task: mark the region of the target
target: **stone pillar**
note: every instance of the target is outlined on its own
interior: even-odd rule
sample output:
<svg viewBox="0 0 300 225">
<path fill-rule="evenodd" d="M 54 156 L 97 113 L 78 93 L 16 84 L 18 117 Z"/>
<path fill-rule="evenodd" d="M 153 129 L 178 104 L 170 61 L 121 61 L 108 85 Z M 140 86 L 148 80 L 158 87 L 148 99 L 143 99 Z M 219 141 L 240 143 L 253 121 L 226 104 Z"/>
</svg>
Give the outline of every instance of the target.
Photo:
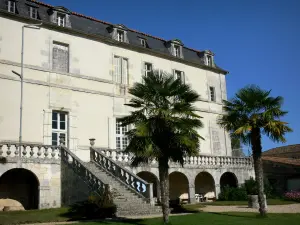
<svg viewBox="0 0 300 225">
<path fill-rule="evenodd" d="M 93 158 L 93 153 L 91 148 L 93 148 L 95 144 L 95 138 L 91 138 L 89 139 L 91 147 L 90 150 L 90 161 L 94 161 L 93 160 L 94 156 Z"/>
<path fill-rule="evenodd" d="M 194 204 L 196 202 L 195 197 L 195 186 L 193 185 L 189 185 L 189 202 L 190 204 Z"/>
<path fill-rule="evenodd" d="M 215 184 L 215 189 L 216 199 L 218 199 L 218 197 L 221 191 L 220 186 L 220 184 Z"/>
<path fill-rule="evenodd" d="M 50 186 L 39 186 L 39 209 L 42 209 L 51 208 L 51 206 L 49 198 L 51 197 L 50 194 Z"/>
</svg>

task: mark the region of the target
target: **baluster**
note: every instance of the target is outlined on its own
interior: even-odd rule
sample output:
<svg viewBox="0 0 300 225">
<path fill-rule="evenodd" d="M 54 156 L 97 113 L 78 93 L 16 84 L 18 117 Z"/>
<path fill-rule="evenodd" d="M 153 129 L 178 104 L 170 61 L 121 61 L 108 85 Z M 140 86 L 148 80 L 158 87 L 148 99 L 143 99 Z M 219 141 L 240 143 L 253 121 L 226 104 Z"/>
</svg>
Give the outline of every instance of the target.
<svg viewBox="0 0 300 225">
<path fill-rule="evenodd" d="M 49 153 L 48 152 L 48 147 L 45 147 L 44 157 L 47 158 L 48 158 Z"/>
<path fill-rule="evenodd" d="M 16 157 L 19 155 L 18 146 L 20 145 L 12 145 L 16 148 L 15 149 L 14 153 Z"/>
<path fill-rule="evenodd" d="M 3 144 L 0 144 L 0 158 L 3 154 L 3 149 L 2 151 Z"/>
<path fill-rule="evenodd" d="M 11 152 L 10 147 L 11 149 L 11 145 L 9 144 L 7 144 L 7 156 L 10 156 Z"/>
<path fill-rule="evenodd" d="M 33 148 L 35 147 L 32 145 L 30 145 L 30 157 L 33 157 L 34 153 Z"/>
<path fill-rule="evenodd" d="M 55 147 L 53 145 L 51 148 L 52 153 L 51 151 L 51 154 L 52 158 L 55 158 L 55 154 L 56 156 L 55 151 Z"/>
<path fill-rule="evenodd" d="M 27 146 L 25 145 L 23 145 L 23 153 L 22 151 L 23 157 L 26 157 L 27 153 Z"/>
</svg>

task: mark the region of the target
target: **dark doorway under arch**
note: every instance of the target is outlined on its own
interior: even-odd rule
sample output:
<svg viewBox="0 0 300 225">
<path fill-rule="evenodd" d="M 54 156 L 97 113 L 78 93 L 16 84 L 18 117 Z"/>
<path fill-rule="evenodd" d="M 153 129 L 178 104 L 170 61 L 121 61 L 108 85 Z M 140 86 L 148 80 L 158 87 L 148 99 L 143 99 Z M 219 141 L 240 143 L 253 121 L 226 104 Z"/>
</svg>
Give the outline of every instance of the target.
<svg viewBox="0 0 300 225">
<path fill-rule="evenodd" d="M 223 188 L 226 186 L 235 187 L 239 186 L 238 185 L 238 182 L 235 174 L 234 174 L 230 172 L 226 172 L 223 174 L 222 175 L 220 179 L 220 187 Z"/>
<path fill-rule="evenodd" d="M 177 200 L 179 197 L 182 201 L 182 199 L 189 199 L 189 192 L 188 187 L 189 189 L 189 183 L 187 178 L 186 175 L 180 172 L 179 172 L 176 171 L 169 174 L 169 196 L 170 200 Z"/>
<path fill-rule="evenodd" d="M 203 197 L 208 198 L 214 198 L 216 197 L 215 190 L 215 183 L 214 179 L 210 173 L 206 172 L 201 172 L 196 176 L 195 181 L 195 193 L 203 195 Z"/>
<path fill-rule="evenodd" d="M 30 171 L 25 169 L 21 169 L 12 169 L 4 173 L 0 178 L 0 198 L 6 198 L 13 199 L 21 203 L 26 210 L 33 209 L 38 209 L 39 201 L 39 183 L 35 175 Z"/>
</svg>

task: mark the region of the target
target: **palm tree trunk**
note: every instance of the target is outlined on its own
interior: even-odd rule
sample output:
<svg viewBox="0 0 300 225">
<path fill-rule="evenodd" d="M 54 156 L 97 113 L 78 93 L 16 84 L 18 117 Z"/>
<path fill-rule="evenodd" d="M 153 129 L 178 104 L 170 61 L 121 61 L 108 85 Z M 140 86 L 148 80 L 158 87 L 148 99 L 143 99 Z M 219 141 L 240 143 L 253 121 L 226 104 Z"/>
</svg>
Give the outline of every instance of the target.
<svg viewBox="0 0 300 225">
<path fill-rule="evenodd" d="M 166 159 L 161 159 L 157 162 L 159 163 L 158 168 L 159 166 L 159 175 L 161 191 L 161 202 L 163 214 L 163 220 L 165 224 L 169 223 L 169 184 L 168 165 L 168 160 Z"/>
<path fill-rule="evenodd" d="M 252 131 L 251 137 L 251 141 L 253 156 L 255 174 L 256 180 L 258 187 L 258 195 L 259 207 L 259 211 L 261 216 L 266 216 L 267 213 L 266 208 L 266 204 L 264 196 L 264 190 L 263 171 L 263 164 L 261 156 L 262 152 L 261 137 L 261 133 L 259 128 L 254 128 Z"/>
</svg>

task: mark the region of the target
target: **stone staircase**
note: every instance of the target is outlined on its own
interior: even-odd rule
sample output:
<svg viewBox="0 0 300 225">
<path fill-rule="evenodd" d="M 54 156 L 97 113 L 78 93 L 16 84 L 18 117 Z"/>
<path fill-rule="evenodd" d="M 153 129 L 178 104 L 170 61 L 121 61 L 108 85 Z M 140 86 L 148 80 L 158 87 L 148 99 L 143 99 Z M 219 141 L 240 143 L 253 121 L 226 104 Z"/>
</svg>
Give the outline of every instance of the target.
<svg viewBox="0 0 300 225">
<path fill-rule="evenodd" d="M 117 207 L 117 216 L 147 215 L 152 214 L 157 214 L 161 213 L 161 208 L 154 205 L 152 193 L 153 192 L 152 185 L 148 183 L 116 163 L 97 150 L 91 148 L 91 161 L 86 163 L 82 161 L 73 153 L 65 147 L 61 147 L 61 155 L 62 159 L 90 188 L 92 190 L 100 196 L 108 185 L 110 189 L 114 194 L 114 202 Z"/>
</svg>

